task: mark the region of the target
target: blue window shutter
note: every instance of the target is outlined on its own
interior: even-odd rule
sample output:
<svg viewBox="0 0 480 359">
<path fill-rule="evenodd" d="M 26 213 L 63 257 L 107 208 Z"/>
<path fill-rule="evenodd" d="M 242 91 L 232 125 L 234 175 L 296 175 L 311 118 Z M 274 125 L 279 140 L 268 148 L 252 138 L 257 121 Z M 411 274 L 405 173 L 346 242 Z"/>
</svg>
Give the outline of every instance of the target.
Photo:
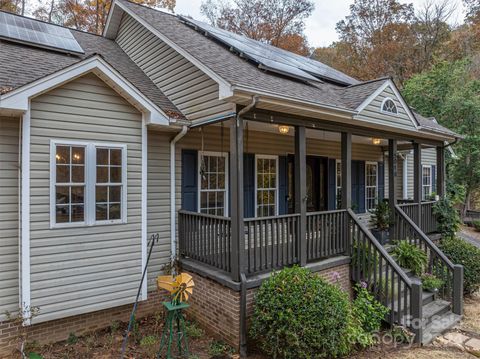
<svg viewBox="0 0 480 359">
<path fill-rule="evenodd" d="M 365 213 L 365 161 L 358 161 L 359 169 L 358 173 L 359 179 L 359 196 L 358 200 L 359 202 L 359 213 Z"/>
<path fill-rule="evenodd" d="M 436 173 L 436 165 L 432 165 L 431 173 L 432 187 L 432 193 L 437 193 Z"/>
<path fill-rule="evenodd" d="M 278 170 L 279 176 L 278 183 L 279 187 L 278 191 L 279 199 L 279 215 L 288 214 L 288 160 L 287 156 L 279 156 L 278 163 L 279 168 Z"/>
<path fill-rule="evenodd" d="M 328 210 L 335 210 L 337 201 L 336 198 L 336 160 L 334 159 L 328 159 Z"/>
<path fill-rule="evenodd" d="M 198 167 L 197 162 L 198 158 L 196 150 L 182 150 L 182 169 L 181 192 L 181 205 L 182 209 L 190 211 L 196 211 L 198 210 L 197 206 L 198 202 L 197 198 L 198 194 Z"/>
<path fill-rule="evenodd" d="M 384 163 L 382 162 L 378 162 L 378 200 L 379 202 L 383 201 L 383 200 L 385 196 L 385 170 Z"/>
<path fill-rule="evenodd" d="M 255 217 L 255 207 L 254 209 L 255 191 L 255 158 L 254 154 L 245 153 L 244 156 L 244 218 L 250 218 Z"/>
<path fill-rule="evenodd" d="M 359 209 L 359 202 L 358 204 L 359 192 L 358 176 L 359 168 L 358 161 L 351 161 L 351 176 L 352 176 L 351 180 L 352 202 L 352 206 L 355 212 L 358 213 Z"/>
</svg>

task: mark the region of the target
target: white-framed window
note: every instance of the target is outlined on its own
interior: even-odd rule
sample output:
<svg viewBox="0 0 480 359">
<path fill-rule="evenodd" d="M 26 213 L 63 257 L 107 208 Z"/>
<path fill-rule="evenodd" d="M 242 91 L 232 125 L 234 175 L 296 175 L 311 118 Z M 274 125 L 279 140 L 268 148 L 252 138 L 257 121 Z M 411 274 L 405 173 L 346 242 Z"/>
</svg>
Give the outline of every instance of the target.
<svg viewBox="0 0 480 359">
<path fill-rule="evenodd" d="M 341 200 L 342 182 L 342 164 L 341 160 L 336 160 L 336 207 L 337 209 L 341 208 Z"/>
<path fill-rule="evenodd" d="M 432 166 L 428 165 L 423 165 L 422 168 L 422 199 L 425 200 L 429 200 L 431 196 L 432 192 Z"/>
<path fill-rule="evenodd" d="M 111 144 L 71 141 L 51 140 L 50 173 L 51 180 L 50 191 L 50 220 L 51 228 L 64 227 L 71 227 L 122 223 L 126 223 L 127 188 L 127 149 L 125 144 Z"/>
<path fill-rule="evenodd" d="M 386 113 L 397 114 L 398 114 L 398 110 L 394 100 L 388 97 L 384 99 L 381 105 L 381 111 Z"/>
<path fill-rule="evenodd" d="M 273 216 L 278 214 L 278 156 L 260 155 L 255 155 L 255 174 L 256 172 L 255 181 L 255 200 L 256 216 L 259 217 Z"/>
<path fill-rule="evenodd" d="M 199 193 L 198 198 L 198 207 L 200 212 L 220 216 L 228 216 L 228 162 L 226 153 L 204 152 L 199 152 L 198 165 L 198 189 Z"/>
<path fill-rule="evenodd" d="M 366 210 L 370 211 L 374 209 L 377 203 L 378 183 L 378 163 L 374 162 L 365 162 L 365 194 Z"/>
</svg>

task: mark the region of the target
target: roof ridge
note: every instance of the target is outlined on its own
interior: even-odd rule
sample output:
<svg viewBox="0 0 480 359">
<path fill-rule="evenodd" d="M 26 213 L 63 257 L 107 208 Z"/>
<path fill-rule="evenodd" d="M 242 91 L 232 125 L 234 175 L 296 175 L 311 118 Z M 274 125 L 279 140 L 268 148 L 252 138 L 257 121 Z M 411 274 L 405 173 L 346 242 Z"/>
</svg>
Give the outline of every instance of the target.
<svg viewBox="0 0 480 359">
<path fill-rule="evenodd" d="M 147 6 L 147 5 L 134 2 L 135 1 L 127 0 L 117 0 L 115 1 L 126 2 L 135 5 L 139 6 L 140 7 L 145 8 L 149 10 L 153 10 L 154 11 L 162 14 L 171 16 L 176 18 L 182 15 L 174 14 L 176 13 L 171 13 L 167 11 L 162 10 Z"/>
<path fill-rule="evenodd" d="M 391 80 L 393 78 L 390 76 L 386 76 L 382 77 L 370 80 L 365 81 L 355 84 L 350 85 L 344 88 L 346 89 L 358 86 L 364 85 L 375 82 L 383 81 L 387 80 Z"/>
</svg>

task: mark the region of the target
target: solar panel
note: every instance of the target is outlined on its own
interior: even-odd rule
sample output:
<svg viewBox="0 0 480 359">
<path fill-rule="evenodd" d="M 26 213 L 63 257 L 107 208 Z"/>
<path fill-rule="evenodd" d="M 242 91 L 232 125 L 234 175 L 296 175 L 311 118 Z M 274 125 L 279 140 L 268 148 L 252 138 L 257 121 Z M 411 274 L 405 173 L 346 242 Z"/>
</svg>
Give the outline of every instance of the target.
<svg viewBox="0 0 480 359">
<path fill-rule="evenodd" d="M 303 56 L 298 55 L 282 49 L 222 29 L 216 28 L 203 22 L 180 16 L 182 21 L 209 36 L 214 38 L 243 56 L 258 64 L 260 68 L 285 75 L 304 80 L 317 81 L 321 79 L 334 82 L 343 85 L 349 85 L 358 83 L 358 81 L 351 77 L 320 62 Z"/>
<path fill-rule="evenodd" d="M 69 29 L 54 25 L 45 23 L 31 19 L 4 12 L 0 12 L 0 38 L 22 43 L 31 44 L 44 48 L 52 49 L 63 52 L 72 53 L 85 53 L 74 37 Z"/>
</svg>

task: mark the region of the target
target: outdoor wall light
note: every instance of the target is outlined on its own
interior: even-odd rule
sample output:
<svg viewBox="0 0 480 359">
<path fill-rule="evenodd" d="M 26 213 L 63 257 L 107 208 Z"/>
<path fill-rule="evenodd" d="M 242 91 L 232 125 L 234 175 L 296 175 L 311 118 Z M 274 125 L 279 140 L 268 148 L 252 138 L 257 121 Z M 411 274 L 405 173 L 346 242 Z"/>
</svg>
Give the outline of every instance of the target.
<svg viewBox="0 0 480 359">
<path fill-rule="evenodd" d="M 381 139 L 377 138 L 372 138 L 372 143 L 375 145 L 380 145 L 381 141 Z"/>
<path fill-rule="evenodd" d="M 290 129 L 290 127 L 285 125 L 280 125 L 279 124 L 278 129 L 281 135 L 282 134 L 288 134 L 288 133 Z"/>
</svg>

